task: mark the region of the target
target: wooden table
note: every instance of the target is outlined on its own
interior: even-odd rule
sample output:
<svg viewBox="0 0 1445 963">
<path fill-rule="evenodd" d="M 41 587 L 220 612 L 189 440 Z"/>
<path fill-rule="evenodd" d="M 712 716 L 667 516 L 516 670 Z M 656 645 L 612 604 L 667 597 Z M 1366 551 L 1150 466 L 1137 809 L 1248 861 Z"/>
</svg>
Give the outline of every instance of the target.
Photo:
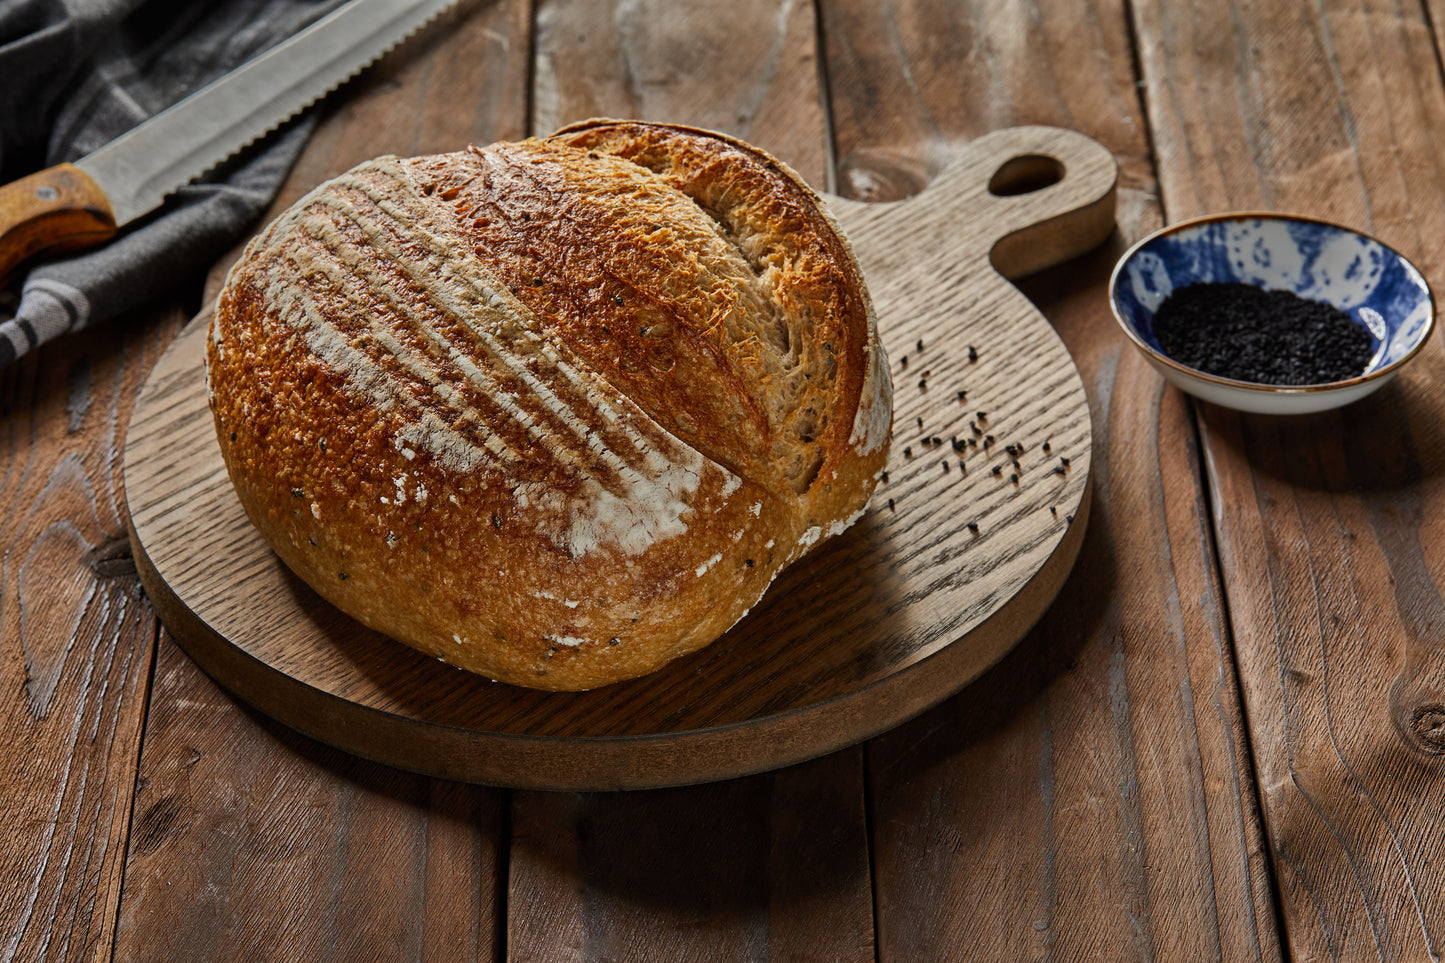
<svg viewBox="0 0 1445 963">
<path fill-rule="evenodd" d="M 1205 3 L 1189 0 L 819 1 L 465 0 L 453 14 L 338 95 L 278 203 L 373 154 L 431 152 L 543 131 L 588 115 L 639 116 L 716 127 L 754 140 L 837 194 L 880 201 L 915 193 L 965 145 L 992 129 L 1026 123 L 1072 127 L 1106 144 L 1121 167 L 1117 233 L 1103 249 L 1022 283 L 1071 349 L 1092 401 L 1095 489 L 1087 537 L 1074 574 L 1039 625 L 984 679 L 919 718 L 866 744 L 771 774 L 683 789 L 605 795 L 511 791 L 437 781 L 365 762 L 304 739 L 230 699 L 178 650 L 141 593 L 125 535 L 119 452 L 141 380 L 203 296 L 203 278 L 180 279 L 168 300 L 117 325 L 68 338 L 0 374 L 4 444 L 0 480 L 0 731 L 8 748 L 0 775 L 0 959 L 488 960 L 1439 959 L 1445 955 L 1445 758 L 1412 744 L 1390 720 L 1391 688 L 1445 691 L 1445 350 L 1439 337 L 1391 387 L 1341 412 L 1279 420 L 1197 405 L 1163 383 L 1116 331 L 1104 297 L 1112 263 L 1131 241 L 1161 224 L 1212 211 L 1271 208 L 1331 218 L 1376 234 L 1445 286 L 1445 4 L 1437 0 Z"/>
</svg>

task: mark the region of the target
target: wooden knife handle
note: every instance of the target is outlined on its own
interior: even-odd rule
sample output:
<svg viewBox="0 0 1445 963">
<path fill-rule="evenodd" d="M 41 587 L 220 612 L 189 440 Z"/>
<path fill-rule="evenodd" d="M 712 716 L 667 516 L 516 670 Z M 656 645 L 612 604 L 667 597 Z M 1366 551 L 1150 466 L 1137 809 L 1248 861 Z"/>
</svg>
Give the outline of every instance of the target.
<svg viewBox="0 0 1445 963">
<path fill-rule="evenodd" d="M 59 164 L 0 187 L 0 284 L 24 261 L 39 253 L 57 253 L 100 244 L 114 236 L 116 227 L 113 213 L 104 192 L 90 176 L 72 164 Z"/>
</svg>

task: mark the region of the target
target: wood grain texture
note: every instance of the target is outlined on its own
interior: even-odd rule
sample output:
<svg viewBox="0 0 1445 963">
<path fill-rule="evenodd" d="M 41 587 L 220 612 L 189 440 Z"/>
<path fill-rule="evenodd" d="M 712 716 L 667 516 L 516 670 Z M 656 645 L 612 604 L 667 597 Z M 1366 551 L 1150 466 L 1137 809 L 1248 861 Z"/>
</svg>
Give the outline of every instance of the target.
<svg viewBox="0 0 1445 963">
<path fill-rule="evenodd" d="M 1333 414 L 1286 419 L 1245 416 L 1202 405 L 1197 407 L 1224 576 L 1248 709 L 1271 848 L 1291 952 L 1296 958 L 1438 960 L 1445 950 L 1445 840 L 1437 828 L 1445 809 L 1445 757 L 1430 754 L 1392 719 L 1392 695 L 1415 689 L 1412 705 L 1439 703 L 1445 687 L 1445 655 L 1440 648 L 1442 475 L 1442 348 L 1437 338 L 1386 392 Z M 1160 38 L 1142 60 L 1166 214 L 1172 221 L 1204 211 L 1262 207 L 1313 214 L 1370 232 L 1416 261 L 1433 285 L 1441 284 L 1444 225 L 1440 140 L 1445 104 L 1438 64 L 1439 26 L 1419 5 L 1370 2 L 1244 6 L 1232 10 L 1153 0 L 1136 5 L 1138 31 Z"/>
<path fill-rule="evenodd" d="M 1103 141 L 1120 161 L 1122 187 L 1118 234 L 1108 249 L 1022 283 L 1054 323 L 1079 367 L 1090 395 L 1099 486 L 1080 560 L 1054 607 L 1008 658 L 975 685 L 916 721 L 868 744 L 879 959 L 941 959 L 968 945 L 989 959 L 1273 959 L 1279 950 L 1244 721 L 1210 541 L 1209 520 L 1189 410 L 1127 346 L 1109 314 L 1105 290 L 1112 263 L 1130 241 L 1159 223 L 1140 106 L 1134 94 L 1125 5 L 1116 3 L 892 4 L 829 2 L 823 6 L 842 186 L 875 196 L 909 189 L 943 154 L 997 126 L 1028 119 L 1075 125 Z"/>
<path fill-rule="evenodd" d="M 818 5 L 826 50 L 838 193 L 860 200 L 885 201 L 916 195 L 973 139 L 996 129 L 1024 124 L 1047 124 L 1077 130 L 1111 147 L 1137 141 L 1142 131 L 1133 85 L 1130 37 L 1118 27 L 1119 10 L 1111 4 L 1071 0 L 985 5 L 944 0 L 920 0 L 882 5 L 822 0 Z M 1153 189 L 1147 151 L 1119 156 L 1121 188 Z"/>
<path fill-rule="evenodd" d="M 966 146 L 991 130 L 1028 122 L 1071 126 L 1106 144 L 1120 164 L 1120 233 L 1104 251 L 1021 282 L 1058 330 L 1084 377 L 1094 429 L 1094 504 L 1078 567 L 1039 626 L 973 687 L 884 737 L 794 768 L 703 787 L 624 793 L 500 792 L 408 775 L 321 747 L 237 704 L 193 666 L 148 614 L 121 540 L 120 441 L 142 378 L 189 313 L 162 305 L 123 326 L 57 342 L 0 375 L 0 492 L 7 502 L 0 569 L 0 722 L 6 742 L 0 893 L 0 959 L 286 958 L 292 946 L 315 958 L 911 960 L 989 958 L 1432 960 L 1442 957 L 1441 762 L 1408 746 L 1391 718 L 1392 695 L 1441 691 L 1441 456 L 1438 342 L 1377 398 L 1333 414 L 1285 420 L 1240 416 L 1185 401 L 1129 350 L 1107 316 L 1103 284 L 1123 244 L 1162 222 L 1225 208 L 1269 206 L 1344 220 L 1397 246 L 1441 282 L 1441 0 L 1200 4 L 1174 0 L 1006 0 L 1000 3 L 833 0 L 697 5 L 538 3 L 532 61 L 532 3 L 466 0 L 455 16 L 342 95 L 280 201 L 374 153 L 431 151 L 526 133 L 589 114 L 639 113 L 733 129 L 854 199 L 898 200 L 922 189 Z"/>
<path fill-rule="evenodd" d="M 738 0 L 723 7 L 703 2 L 673 3 L 651 0 L 599 4 L 585 0 L 544 0 L 537 5 L 532 132 L 542 136 L 570 123 L 597 116 L 679 123 L 727 133 L 759 146 L 790 165 L 819 190 L 827 188 L 827 131 L 818 90 L 818 68 L 813 7 L 803 0 Z"/>
<path fill-rule="evenodd" d="M 430 960 L 489 960 L 499 958 L 506 846 L 505 797 L 473 787 L 419 777 L 330 750 L 249 712 L 214 686 L 169 640 L 160 649 L 137 794 L 115 959 L 166 961 L 194 958 L 200 947 L 211 960 L 425 959 Z"/>
<path fill-rule="evenodd" d="M 0 959 L 81 960 L 108 953 L 121 886 L 135 769 L 154 647 L 155 623 L 134 572 L 125 535 L 117 449 L 140 382 L 178 326 L 181 311 L 158 309 L 150 327 L 133 324 L 58 340 L 6 370 L 0 380 L 0 434 L 4 451 L 0 485 L 6 520 L 0 560 L 0 739 L 6 747 L 0 773 L 6 819 L 0 833 Z"/>
<path fill-rule="evenodd" d="M 200 328 L 188 329 L 149 381 L 128 438 L 126 483 L 140 571 L 161 616 L 207 670 L 262 710 L 334 745 L 430 774 L 533 788 L 638 788 L 699 782 L 776 768 L 857 742 L 916 714 L 972 679 L 1011 646 L 1052 599 L 1076 552 L 1090 470 L 1089 426 L 1083 389 L 1064 347 L 1024 298 L 989 266 L 998 240 L 1022 231 L 1035 239 L 1007 265 L 1029 267 L 1091 247 L 1112 227 L 1114 164 L 1106 152 L 1082 136 L 1051 128 L 1019 128 L 983 138 L 923 196 L 894 205 L 839 204 L 837 214 L 853 240 L 879 314 L 881 338 L 899 357 L 914 343 L 929 344 L 895 395 L 896 441 L 884 483 L 862 522 L 783 573 L 754 613 L 712 646 L 643 678 L 584 693 L 546 693 L 491 683 L 383 639 L 330 608 L 279 563 L 242 513 L 218 456 L 199 357 Z M 1000 197 L 987 186 L 1020 158 L 1050 157 L 1068 176 L 1038 191 Z M 981 225 L 941 247 L 936 239 L 961 222 Z"/>
<path fill-rule="evenodd" d="M 163 632 L 140 763 L 138 793 L 113 955 L 117 960 L 234 959 L 373 959 L 494 960 L 502 958 L 507 838 L 507 794 L 403 773 L 327 749 L 247 710 L 202 674 Z M 465 1 L 350 86 L 327 114 L 274 205 L 288 205 L 318 181 L 379 153 L 438 151 L 520 134 L 526 125 L 530 6 L 527 2 Z M 229 263 L 228 257 L 211 276 L 212 291 Z"/>
<path fill-rule="evenodd" d="M 772 960 L 862 963 L 874 960 L 860 754 L 845 751 L 778 772 L 705 786 L 621 794 L 520 792 L 514 795 L 509 958 L 517 963 L 578 963 L 589 960 L 669 961 Z"/>
</svg>

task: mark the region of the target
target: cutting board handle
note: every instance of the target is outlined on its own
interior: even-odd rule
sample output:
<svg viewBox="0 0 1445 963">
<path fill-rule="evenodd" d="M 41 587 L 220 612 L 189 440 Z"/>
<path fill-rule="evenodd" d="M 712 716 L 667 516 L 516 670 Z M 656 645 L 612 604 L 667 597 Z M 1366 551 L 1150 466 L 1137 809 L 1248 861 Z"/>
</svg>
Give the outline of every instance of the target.
<svg viewBox="0 0 1445 963">
<path fill-rule="evenodd" d="M 925 191 L 904 203 L 921 209 L 936 208 L 945 197 L 956 216 L 969 219 L 989 246 L 988 254 L 997 272 L 1010 279 L 1019 278 L 1065 261 L 1102 243 L 1114 230 L 1117 165 L 1109 151 L 1096 141 L 1078 132 L 1053 127 L 1029 126 L 999 130 L 973 141 L 958 162 L 945 169 Z"/>
<path fill-rule="evenodd" d="M 1070 259 L 1102 243 L 1114 229 L 1117 165 L 1111 153 L 1095 140 L 1069 129 L 1026 125 L 990 133 L 974 141 L 918 195 L 898 202 L 872 203 L 829 197 L 829 204 L 849 226 L 868 224 L 873 235 L 860 253 L 868 269 L 882 277 L 906 275 L 908 264 L 934 260 L 940 248 L 947 249 L 950 265 L 976 278 L 982 260 L 1006 278 L 1016 279 Z"/>
</svg>

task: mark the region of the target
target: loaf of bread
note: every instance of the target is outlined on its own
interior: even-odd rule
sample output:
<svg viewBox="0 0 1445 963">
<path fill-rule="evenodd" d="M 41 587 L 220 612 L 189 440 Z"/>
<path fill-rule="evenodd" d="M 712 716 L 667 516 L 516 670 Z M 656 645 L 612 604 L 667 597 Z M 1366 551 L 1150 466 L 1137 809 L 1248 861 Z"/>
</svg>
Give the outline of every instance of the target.
<svg viewBox="0 0 1445 963">
<path fill-rule="evenodd" d="M 639 676 L 715 640 L 750 610 L 782 567 L 861 516 L 886 461 L 892 390 L 869 299 L 851 250 L 819 199 L 794 172 L 762 151 L 717 133 L 638 122 L 589 121 L 544 138 L 411 159 L 380 157 L 316 188 L 251 241 L 218 298 L 207 345 L 208 388 L 221 451 L 242 506 L 282 560 L 323 597 L 361 622 L 425 653 L 495 680 L 535 688 L 576 691 Z"/>
</svg>

